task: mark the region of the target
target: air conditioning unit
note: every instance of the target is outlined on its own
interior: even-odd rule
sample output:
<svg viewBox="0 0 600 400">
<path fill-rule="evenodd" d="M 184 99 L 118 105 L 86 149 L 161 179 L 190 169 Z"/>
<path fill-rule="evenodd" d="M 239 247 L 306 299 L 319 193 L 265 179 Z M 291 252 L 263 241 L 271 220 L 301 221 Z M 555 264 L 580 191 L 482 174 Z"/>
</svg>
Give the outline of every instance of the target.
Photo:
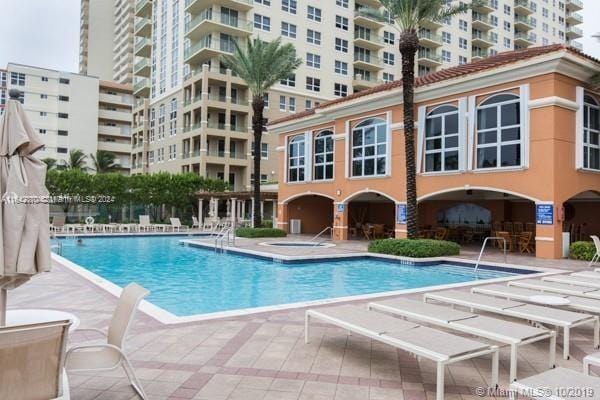
<svg viewBox="0 0 600 400">
<path fill-rule="evenodd" d="M 293 234 L 300 234 L 301 232 L 301 220 L 297 219 L 291 219 L 290 222 L 290 233 Z"/>
</svg>

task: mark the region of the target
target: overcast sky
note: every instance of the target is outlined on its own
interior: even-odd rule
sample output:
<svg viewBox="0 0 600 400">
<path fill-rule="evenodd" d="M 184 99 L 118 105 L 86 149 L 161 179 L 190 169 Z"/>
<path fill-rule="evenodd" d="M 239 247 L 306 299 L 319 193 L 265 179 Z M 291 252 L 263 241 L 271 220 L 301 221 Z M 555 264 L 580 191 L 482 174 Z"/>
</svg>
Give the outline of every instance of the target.
<svg viewBox="0 0 600 400">
<path fill-rule="evenodd" d="M 80 0 L 0 0 L 0 7 L 2 18 L 0 26 L 0 67 L 4 67 L 9 62 L 13 62 L 55 69 L 78 72 L 78 61 Z M 584 46 L 584 51 L 600 59 L 600 42 L 591 36 L 600 31 L 600 0 L 583 0 L 585 9 L 583 10 L 584 24 L 579 26 L 584 30 L 584 38 L 579 40 Z M 92 0 L 96 1 L 115 1 L 113 0 Z"/>
</svg>

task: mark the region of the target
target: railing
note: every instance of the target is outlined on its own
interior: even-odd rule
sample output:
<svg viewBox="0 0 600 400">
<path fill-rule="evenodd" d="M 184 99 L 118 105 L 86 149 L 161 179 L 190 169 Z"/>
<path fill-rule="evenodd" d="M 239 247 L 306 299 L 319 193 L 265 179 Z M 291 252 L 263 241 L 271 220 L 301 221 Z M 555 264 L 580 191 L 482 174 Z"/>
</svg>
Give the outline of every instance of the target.
<svg viewBox="0 0 600 400">
<path fill-rule="evenodd" d="M 134 93 L 144 88 L 145 87 L 149 87 L 149 79 L 147 78 L 143 78 L 134 84 Z"/>
<path fill-rule="evenodd" d="M 241 3 L 248 4 L 248 5 L 252 4 L 253 0 L 235 0 L 236 2 Z M 197 0 L 186 0 L 185 3 L 185 8 L 189 7 L 189 6 Z"/>
<path fill-rule="evenodd" d="M 533 27 L 533 23 L 531 19 L 531 18 L 526 17 L 517 15 L 515 17 L 515 24 L 519 23 L 524 24 L 530 27 Z"/>
<path fill-rule="evenodd" d="M 576 6 L 581 9 L 582 7 L 583 9 L 583 2 L 580 0 L 568 0 L 566 1 L 567 7 L 570 4 L 572 4 Z"/>
<path fill-rule="evenodd" d="M 472 50 L 472 57 L 474 57 L 483 58 L 488 57 L 488 52 L 489 51 L 480 49 L 478 50 Z"/>
<path fill-rule="evenodd" d="M 147 18 L 141 18 L 134 26 L 134 32 L 138 32 L 145 24 L 149 24 L 152 22 Z"/>
<path fill-rule="evenodd" d="M 356 62 L 358 61 L 376 65 L 381 64 L 381 60 L 377 57 L 369 54 L 367 53 L 359 53 L 355 52 L 354 57 L 354 61 Z"/>
<path fill-rule="evenodd" d="M 142 48 L 147 45 L 150 46 L 151 44 L 150 39 L 146 38 L 144 38 L 137 41 L 134 46 L 134 52 L 136 52 L 136 53 Z"/>
<path fill-rule="evenodd" d="M 418 54 L 418 59 L 424 59 L 431 60 L 435 62 L 441 63 L 441 57 L 435 53 L 431 52 L 423 52 L 419 51 Z"/>
<path fill-rule="evenodd" d="M 228 225 L 226 225 L 221 228 L 214 241 L 214 245 L 215 251 L 216 253 L 219 247 L 219 243 L 220 244 L 222 253 L 224 250 L 224 243 L 226 239 L 227 241 L 227 246 L 231 245 L 230 244 L 230 234 L 233 232 L 233 242 L 233 246 L 235 246 L 235 231 L 234 233 L 233 230 L 234 228 Z"/>
<path fill-rule="evenodd" d="M 493 41 L 491 35 L 481 32 L 473 32 L 472 35 L 472 40 L 478 39 L 489 43 L 493 43 Z"/>
<path fill-rule="evenodd" d="M 515 35 L 515 40 L 524 40 L 533 43 L 536 41 L 531 37 L 532 36 L 528 34 L 523 32 L 517 32 Z"/>
<path fill-rule="evenodd" d="M 580 23 L 583 22 L 583 18 L 581 14 L 574 12 L 568 12 L 566 15 L 567 18 L 571 18 L 576 20 L 576 21 Z"/>
<path fill-rule="evenodd" d="M 244 19 L 237 17 L 232 16 L 228 14 L 223 14 L 219 12 L 214 11 L 210 8 L 203 11 L 192 19 L 186 24 L 185 31 L 186 35 L 200 24 L 205 21 L 210 21 L 219 23 L 230 26 L 235 28 L 239 28 L 248 31 L 252 31 L 253 27 L 252 23 Z"/>
<path fill-rule="evenodd" d="M 578 36 L 582 36 L 583 35 L 583 31 L 579 28 L 572 26 L 568 27 L 566 28 L 567 33 L 573 33 Z"/>
<path fill-rule="evenodd" d="M 144 58 L 136 63 L 134 67 L 134 72 L 138 72 L 142 69 L 149 65 L 149 61 L 148 58 Z"/>
<path fill-rule="evenodd" d="M 308 241 L 310 242 L 314 242 L 321 236 L 328 231 L 330 231 L 330 241 L 333 235 L 333 231 L 332 227 L 329 226 L 325 228 L 320 232 Z M 315 247 L 321 244 L 324 241 L 319 241 L 314 244 L 313 247 Z"/>
<path fill-rule="evenodd" d="M 225 40 L 214 39 L 208 36 L 204 37 L 184 51 L 184 58 L 186 59 L 195 53 L 201 50 L 206 49 L 210 49 L 232 54 L 235 50 L 235 46 L 233 42 Z"/>
<path fill-rule="evenodd" d="M 383 39 L 380 37 L 374 34 L 364 31 L 359 30 L 355 30 L 354 34 L 354 38 L 355 40 L 360 39 L 379 44 L 383 44 Z"/>
<path fill-rule="evenodd" d="M 418 32 L 418 38 L 421 39 L 427 39 L 437 43 L 441 43 L 442 39 L 440 35 L 435 34 L 428 31 L 423 31 L 423 30 Z"/>
<path fill-rule="evenodd" d="M 516 0 L 515 5 L 515 7 L 522 7 L 527 9 L 531 11 L 533 11 L 533 10 L 529 1 L 527 0 Z"/>
<path fill-rule="evenodd" d="M 489 25 L 491 25 L 489 18 L 486 17 L 479 14 L 477 14 L 473 13 L 472 17 L 472 21 L 475 22 L 480 22 Z"/>
<path fill-rule="evenodd" d="M 507 243 L 505 238 L 503 237 L 487 237 L 484 239 L 475 267 L 474 272 L 477 273 L 480 262 L 484 251 L 487 244 L 488 240 L 503 240 L 504 260 L 505 264 L 507 261 Z"/>
</svg>

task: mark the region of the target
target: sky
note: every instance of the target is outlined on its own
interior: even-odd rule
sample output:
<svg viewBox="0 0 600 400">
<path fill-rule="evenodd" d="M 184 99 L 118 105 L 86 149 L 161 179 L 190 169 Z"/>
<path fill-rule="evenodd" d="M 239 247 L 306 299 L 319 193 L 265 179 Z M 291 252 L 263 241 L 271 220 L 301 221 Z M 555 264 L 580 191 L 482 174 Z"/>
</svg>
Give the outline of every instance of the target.
<svg viewBox="0 0 600 400">
<path fill-rule="evenodd" d="M 74 72 L 78 71 L 79 25 L 80 0 L 0 0 L 0 10 L 2 10 L 2 20 L 0 27 L 0 67 L 4 67 L 8 62 L 12 62 L 48 68 Z M 600 0 L 583 0 L 584 8 L 581 12 L 584 18 L 584 23 L 578 26 L 584 30 L 584 37 L 578 40 L 583 44 L 585 52 L 600 59 L 600 41 L 591 36 L 600 32 Z M 97 1 L 114 1 L 112 0 L 93 0 Z"/>
</svg>

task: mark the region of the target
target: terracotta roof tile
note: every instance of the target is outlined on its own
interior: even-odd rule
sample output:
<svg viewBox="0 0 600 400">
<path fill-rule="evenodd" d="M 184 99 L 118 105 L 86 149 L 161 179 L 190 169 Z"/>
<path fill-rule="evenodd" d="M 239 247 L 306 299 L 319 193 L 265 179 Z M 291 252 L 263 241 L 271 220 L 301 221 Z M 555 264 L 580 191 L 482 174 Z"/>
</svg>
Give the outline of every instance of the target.
<svg viewBox="0 0 600 400">
<path fill-rule="evenodd" d="M 415 87 L 424 86 L 446 80 L 460 77 L 490 69 L 496 68 L 516 62 L 559 51 L 566 50 L 572 53 L 600 64 L 600 60 L 585 54 L 579 50 L 562 44 L 554 44 L 545 46 L 536 46 L 521 50 L 503 52 L 496 55 L 473 62 L 441 70 L 416 78 L 415 83 Z M 333 105 L 345 102 L 372 94 L 403 87 L 400 79 L 395 81 L 383 84 L 340 98 L 322 103 L 317 107 L 278 119 L 268 125 L 272 125 L 301 118 L 315 114 L 317 109 L 323 109 Z"/>
</svg>

